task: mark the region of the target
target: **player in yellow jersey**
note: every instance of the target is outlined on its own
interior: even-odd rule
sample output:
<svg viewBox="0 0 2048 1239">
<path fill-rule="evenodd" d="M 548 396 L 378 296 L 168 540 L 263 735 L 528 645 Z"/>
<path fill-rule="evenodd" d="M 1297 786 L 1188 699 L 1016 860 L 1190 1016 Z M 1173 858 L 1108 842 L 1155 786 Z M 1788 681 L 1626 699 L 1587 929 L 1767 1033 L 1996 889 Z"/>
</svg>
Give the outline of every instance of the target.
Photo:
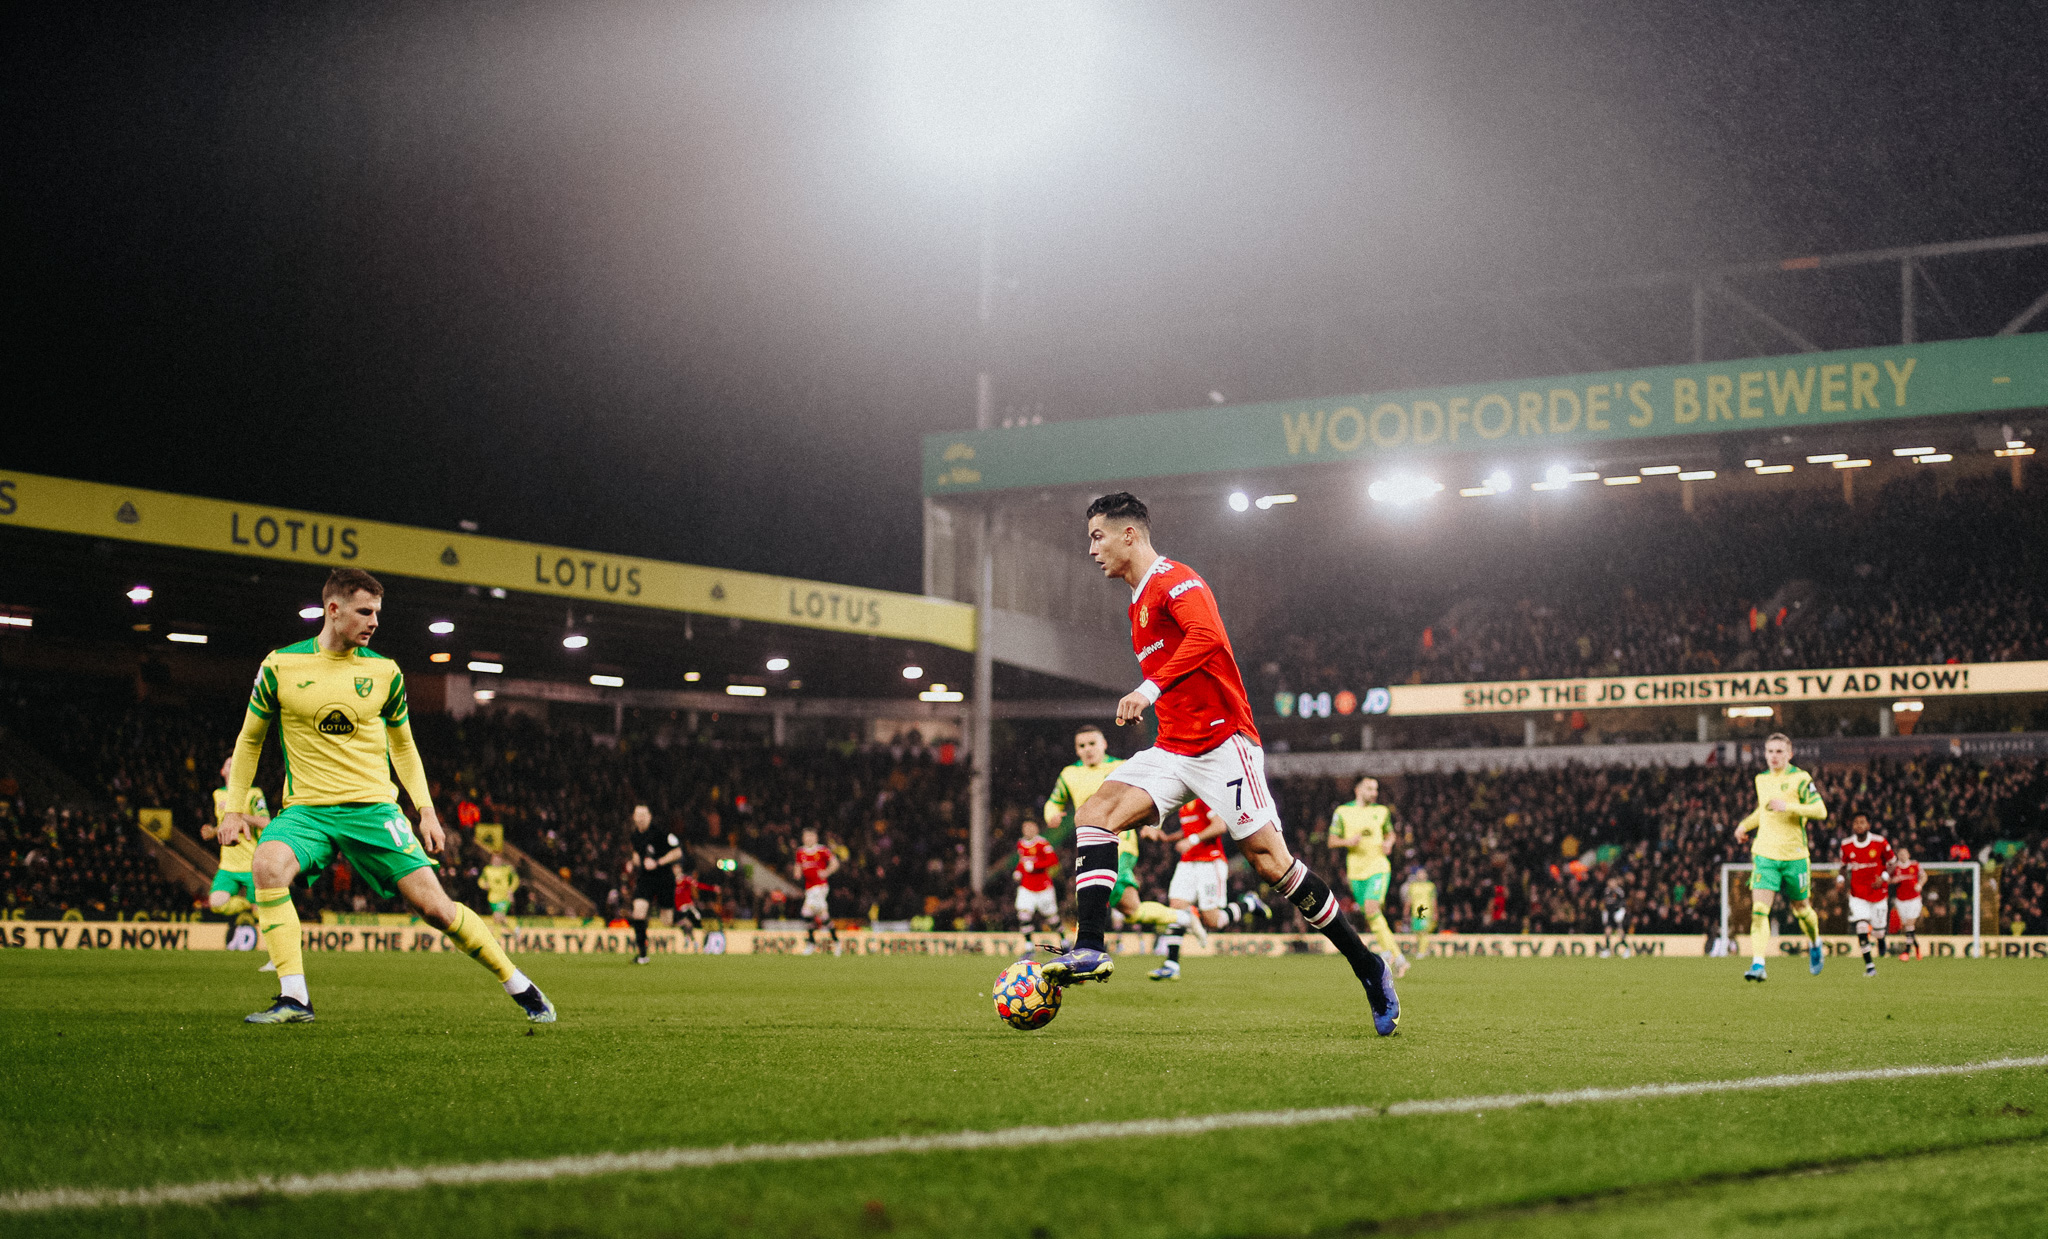
<svg viewBox="0 0 2048 1239">
<path fill-rule="evenodd" d="M 251 869 L 257 838 L 246 836 L 233 845 L 223 845 L 209 895 L 209 909 L 224 916 L 238 917 L 253 907 L 254 891 Z M 214 820 L 201 826 L 201 838 L 211 841 L 218 837 L 217 825 L 229 811 L 226 786 L 232 763 L 231 756 L 223 761 L 220 772 L 223 783 L 212 795 Z M 250 787 L 242 811 L 254 823 L 256 836 L 270 819 L 269 807 L 260 788 Z M 253 930 L 246 938 L 241 932 L 247 924 L 237 928 L 237 940 L 230 940 L 231 949 L 248 949 L 242 942 L 253 941 Z M 275 971 L 274 963 L 266 962 L 258 971 Z"/>
<path fill-rule="evenodd" d="M 1436 887 L 1423 866 L 1412 867 L 1409 877 L 1399 892 L 1409 917 L 1411 930 L 1416 940 L 1417 958 L 1426 957 L 1430 939 L 1438 923 Z"/>
<path fill-rule="evenodd" d="M 1778 897 L 1790 901 L 1794 916 L 1807 935 L 1810 973 L 1821 973 L 1825 954 L 1820 942 L 1820 923 L 1810 903 L 1810 855 L 1806 824 L 1824 820 L 1828 813 L 1809 774 L 1791 765 L 1792 744 L 1787 734 L 1773 733 L 1765 744 L 1766 770 L 1754 776 L 1758 806 L 1733 829 L 1738 844 L 1754 829 L 1752 889 L 1752 964 L 1744 979 L 1762 983 L 1766 978 L 1765 961 L 1771 942 L 1769 913 Z"/>
<path fill-rule="evenodd" d="M 323 588 L 324 624 L 317 638 L 274 651 L 265 658 L 255 683 L 232 761 L 226 794 L 227 805 L 245 804 L 271 723 L 276 722 L 285 762 L 284 811 L 269 823 L 252 859 L 259 926 L 279 975 L 280 994 L 270 1007 L 246 1018 L 254 1024 L 310 1023 L 314 1018 L 304 974 L 300 924 L 289 886 L 298 873 L 324 869 L 339 851 L 356 874 L 383 897 L 394 889 L 425 919 L 495 974 L 532 1022 L 555 1022 L 554 1005 L 509 960 L 480 917 L 444 893 L 427 852 L 443 851 L 445 840 L 409 723 L 404 680 L 395 663 L 366 648 L 377 630 L 384 589 L 367 571 L 334 569 Z M 245 812 L 224 813 L 219 833 L 223 847 L 235 844 L 258 825 Z M 394 768 L 420 814 L 418 838 L 399 808 L 390 776 Z"/>
<path fill-rule="evenodd" d="M 1337 807 L 1331 817 L 1328 845 L 1345 856 L 1347 877 L 1365 923 L 1392 964 L 1396 980 L 1405 975 L 1410 963 L 1403 955 L 1383 912 L 1391 876 L 1391 864 L 1386 853 L 1395 840 L 1390 807 L 1378 803 L 1379 780 L 1369 775 L 1360 778 L 1354 786 L 1355 799 Z"/>
<path fill-rule="evenodd" d="M 1063 820 L 1105 783 L 1122 760 L 1108 755 L 1106 737 L 1099 727 L 1089 723 L 1074 734 L 1077 761 L 1061 770 L 1054 790 L 1044 806 L 1044 818 L 1047 832 L 1055 831 Z M 1110 900 L 1113 917 L 1140 923 L 1171 923 L 1175 916 L 1165 904 L 1141 902 L 1136 886 L 1136 865 L 1139 854 L 1139 831 L 1135 829 L 1118 834 L 1117 875 Z"/>
<path fill-rule="evenodd" d="M 507 862 L 502 853 L 493 853 L 489 864 L 484 867 L 477 883 L 485 891 L 494 922 L 501 929 L 510 929 L 507 917 L 513 895 L 523 884 L 516 868 Z"/>
</svg>

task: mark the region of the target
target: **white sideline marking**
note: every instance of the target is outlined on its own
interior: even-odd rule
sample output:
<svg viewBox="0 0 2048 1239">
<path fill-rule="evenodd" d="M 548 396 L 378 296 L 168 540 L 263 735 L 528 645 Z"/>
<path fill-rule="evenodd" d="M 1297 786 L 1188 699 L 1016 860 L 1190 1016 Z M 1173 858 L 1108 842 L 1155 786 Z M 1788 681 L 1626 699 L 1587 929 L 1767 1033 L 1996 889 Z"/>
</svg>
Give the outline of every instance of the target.
<svg viewBox="0 0 2048 1239">
<path fill-rule="evenodd" d="M 1400 1102 L 1385 1106 L 1346 1106 L 959 1132 L 951 1134 L 595 1154 L 420 1168 L 371 1169 L 311 1175 L 271 1176 L 133 1189 L 60 1188 L 0 1195 L 0 1213 L 33 1213 L 59 1210 L 209 1204 L 227 1199 L 267 1194 L 292 1197 L 584 1178 L 603 1175 L 717 1167 L 752 1162 L 806 1161 L 892 1154 L 1015 1148 L 1134 1137 L 1183 1136 L 1246 1128 L 1283 1128 L 1373 1118 L 1474 1113 L 1532 1105 L 1570 1105 L 1972 1073 L 2048 1066 L 2048 1055 L 1963 1064 L 1893 1067 L 1707 1081 Z"/>
</svg>

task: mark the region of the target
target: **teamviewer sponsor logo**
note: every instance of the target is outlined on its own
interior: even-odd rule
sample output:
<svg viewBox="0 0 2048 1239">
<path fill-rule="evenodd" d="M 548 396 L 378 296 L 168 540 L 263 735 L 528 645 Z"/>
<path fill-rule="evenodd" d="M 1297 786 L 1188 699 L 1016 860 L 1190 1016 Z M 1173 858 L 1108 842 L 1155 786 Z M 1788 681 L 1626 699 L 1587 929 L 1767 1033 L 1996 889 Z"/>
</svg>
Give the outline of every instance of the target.
<svg viewBox="0 0 2048 1239">
<path fill-rule="evenodd" d="M 1137 656 L 1141 662 L 1153 654 L 1161 650 L 1165 643 L 1164 638 L 1156 641 L 1140 650 Z"/>
</svg>

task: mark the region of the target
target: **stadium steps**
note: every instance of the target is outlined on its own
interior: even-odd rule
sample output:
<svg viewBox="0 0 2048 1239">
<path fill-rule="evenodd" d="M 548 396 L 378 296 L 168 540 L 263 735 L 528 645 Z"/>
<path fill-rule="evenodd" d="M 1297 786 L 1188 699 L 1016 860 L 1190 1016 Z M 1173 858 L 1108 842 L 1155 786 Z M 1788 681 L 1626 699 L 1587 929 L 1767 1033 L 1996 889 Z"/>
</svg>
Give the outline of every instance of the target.
<svg viewBox="0 0 2048 1239">
<path fill-rule="evenodd" d="M 184 886 L 196 897 L 204 897 L 210 889 L 217 861 L 202 856 L 205 865 L 197 864 L 177 847 L 159 840 L 136 824 L 135 829 L 146 845 L 156 857 L 160 870 L 165 877 Z M 196 842 L 173 827 L 172 838 L 197 846 Z"/>
<path fill-rule="evenodd" d="M 758 895 L 777 890 L 787 897 L 801 897 L 803 890 L 773 867 L 753 855 L 733 847 L 698 844 L 689 847 L 688 852 L 701 864 L 714 868 L 722 861 L 730 860 L 741 866 L 751 866 L 751 887 Z"/>
<path fill-rule="evenodd" d="M 500 849 L 512 862 L 526 884 L 532 887 L 549 915 L 591 917 L 597 914 L 597 905 L 591 898 L 544 864 L 507 840 Z"/>
<path fill-rule="evenodd" d="M 14 776 L 28 800 L 64 809 L 112 816 L 116 810 L 106 797 L 94 794 L 33 747 L 4 727 L 0 727 L 0 769 Z M 197 842 L 173 828 L 172 837 L 197 850 L 203 863 L 197 865 L 179 848 L 160 841 L 136 824 L 131 824 L 156 859 L 161 873 L 168 879 L 182 885 L 196 897 L 208 891 L 216 865 Z"/>
</svg>

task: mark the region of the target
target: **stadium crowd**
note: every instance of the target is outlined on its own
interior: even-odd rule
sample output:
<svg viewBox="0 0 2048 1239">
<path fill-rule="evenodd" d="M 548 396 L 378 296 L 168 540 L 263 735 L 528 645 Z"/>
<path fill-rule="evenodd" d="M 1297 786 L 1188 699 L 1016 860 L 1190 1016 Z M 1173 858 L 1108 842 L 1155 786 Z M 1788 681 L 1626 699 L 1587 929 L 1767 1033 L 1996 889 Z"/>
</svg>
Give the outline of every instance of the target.
<svg viewBox="0 0 2048 1239">
<path fill-rule="evenodd" d="M 1511 537 L 1469 555 L 1437 558 L 1411 580 L 1378 564 L 1358 595 L 1374 598 L 1372 620 L 1326 604 L 1326 593 L 1256 615 L 1239 633 L 1241 657 L 1263 694 L 1406 683 L 2002 661 L 2048 657 L 2048 613 L 2035 604 L 2048 567 L 2048 507 L 2037 488 L 2019 493 L 1995 479 L 1973 479 L 1939 490 L 1930 474 L 1889 484 L 1870 502 L 1852 508 L 1825 493 L 1796 493 L 1780 503 L 1729 502 L 1705 505 L 1699 520 L 1673 510 L 1649 509 L 1593 538 L 1534 548 Z"/>
</svg>

